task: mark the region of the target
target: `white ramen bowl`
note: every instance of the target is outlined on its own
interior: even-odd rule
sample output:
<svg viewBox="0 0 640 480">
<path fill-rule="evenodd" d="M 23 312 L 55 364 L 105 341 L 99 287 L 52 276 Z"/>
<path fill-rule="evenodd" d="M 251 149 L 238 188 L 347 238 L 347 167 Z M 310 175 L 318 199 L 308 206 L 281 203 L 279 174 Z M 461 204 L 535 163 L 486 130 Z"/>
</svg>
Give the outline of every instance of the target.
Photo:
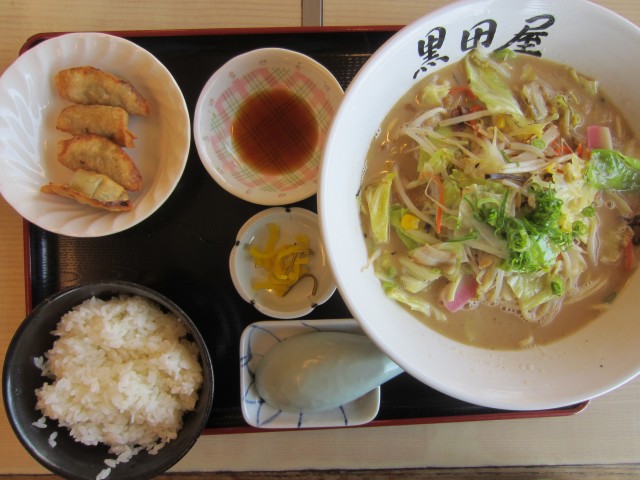
<svg viewBox="0 0 640 480">
<path fill-rule="evenodd" d="M 46 40 L 22 54 L 0 77 L 0 193 L 22 217 L 48 231 L 74 237 L 99 237 L 126 230 L 148 218 L 165 202 L 175 189 L 185 168 L 189 151 L 191 133 L 188 109 L 180 88 L 167 68 L 149 52 L 128 40 L 109 34 L 87 32 L 66 34 Z M 129 193 L 134 208 L 127 212 L 113 212 L 84 205 L 67 198 L 41 193 L 39 187 L 50 182 L 67 184 L 73 172 L 57 162 L 57 141 L 72 137 L 55 129 L 57 117 L 62 109 L 71 104 L 59 96 L 54 87 L 53 77 L 61 69 L 89 65 L 130 81 L 150 103 L 150 114 L 145 117 L 130 115 L 129 128 L 136 136 L 135 147 L 125 149 L 142 174 L 142 190 Z"/>
<path fill-rule="evenodd" d="M 637 57 L 640 40 L 640 29 L 632 23 L 597 5 L 581 0 L 537 0 L 475 0 L 456 3 L 433 12 L 405 27 L 377 51 L 361 69 L 347 90 L 326 144 L 320 182 L 318 207 L 325 246 L 338 288 L 348 307 L 367 335 L 410 375 L 441 392 L 471 403 L 500 409 L 529 410 L 554 408 L 584 401 L 603 394 L 633 379 L 640 370 L 640 337 L 637 333 L 637 292 L 640 288 L 640 275 L 636 273 L 607 312 L 575 333 L 552 344 L 519 351 L 492 351 L 462 344 L 436 333 L 398 304 L 385 297 L 379 281 L 367 265 L 368 258 L 356 200 L 368 149 L 386 115 L 402 95 L 425 76 L 461 59 L 473 40 L 489 40 L 489 36 L 476 35 L 494 21 L 496 26 L 494 39 L 486 46 L 490 51 L 511 43 L 511 48 L 539 52 L 543 58 L 570 65 L 579 71 L 598 80 L 627 118 L 635 132 L 640 132 L 640 97 L 636 80 L 640 75 L 640 64 L 629 60 Z"/>
</svg>

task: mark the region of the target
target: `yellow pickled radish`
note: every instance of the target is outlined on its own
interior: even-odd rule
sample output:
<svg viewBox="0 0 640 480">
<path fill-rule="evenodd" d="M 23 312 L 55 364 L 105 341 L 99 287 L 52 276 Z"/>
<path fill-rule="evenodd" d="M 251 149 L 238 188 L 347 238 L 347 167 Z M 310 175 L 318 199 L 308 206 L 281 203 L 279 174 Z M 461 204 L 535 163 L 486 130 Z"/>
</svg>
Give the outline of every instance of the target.
<svg viewBox="0 0 640 480">
<path fill-rule="evenodd" d="M 314 255 L 310 247 L 310 239 L 305 235 L 298 235 L 293 244 L 278 245 L 280 238 L 280 230 L 277 224 L 267 223 L 268 234 L 263 251 L 254 245 L 249 248 L 249 252 L 253 258 L 256 268 L 261 268 L 265 270 L 265 277 L 253 282 L 251 287 L 255 290 L 266 290 L 274 293 L 279 296 L 283 296 L 297 283 L 303 278 L 309 276 L 314 279 L 314 294 L 316 287 L 316 279 L 310 275 L 306 266 L 309 262 L 309 256 Z"/>
</svg>

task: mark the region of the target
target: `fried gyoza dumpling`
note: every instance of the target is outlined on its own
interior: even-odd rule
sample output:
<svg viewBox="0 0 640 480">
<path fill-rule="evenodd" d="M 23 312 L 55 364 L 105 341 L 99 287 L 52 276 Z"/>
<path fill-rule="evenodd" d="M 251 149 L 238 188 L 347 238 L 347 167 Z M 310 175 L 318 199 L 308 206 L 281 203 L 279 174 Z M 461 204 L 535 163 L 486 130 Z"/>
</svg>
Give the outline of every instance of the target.
<svg viewBox="0 0 640 480">
<path fill-rule="evenodd" d="M 149 111 L 149 105 L 147 101 L 130 82 L 103 71 L 90 66 L 71 68 L 59 71 L 54 78 L 56 89 L 61 97 L 73 103 L 89 105 L 95 104 L 100 105 L 118 106 L 126 110 L 131 115 L 147 115 Z"/>
<path fill-rule="evenodd" d="M 118 107 L 107 106 L 101 105 L 74 105 L 66 107 L 62 110 L 57 120 L 56 127 L 59 130 L 73 135 L 92 134 L 100 135 L 108 138 L 123 147 L 134 148 L 134 143 L 135 135 L 128 130 L 128 122 L 129 116 L 125 109 Z"/>
<path fill-rule="evenodd" d="M 127 193 L 121 186 L 105 175 L 80 169 L 74 172 L 69 185 L 50 183 L 41 187 L 41 192 L 49 194 L 53 194 L 73 199 L 80 203 L 112 211 L 128 211 L 133 208 Z"/>
<path fill-rule="evenodd" d="M 118 145 L 106 138 L 98 135 L 89 134 L 78 136 L 58 142 L 58 161 L 63 165 L 72 170 L 84 169 L 106 175 L 127 190 L 132 191 L 140 191 L 142 184 L 142 177 L 133 160 Z"/>
</svg>

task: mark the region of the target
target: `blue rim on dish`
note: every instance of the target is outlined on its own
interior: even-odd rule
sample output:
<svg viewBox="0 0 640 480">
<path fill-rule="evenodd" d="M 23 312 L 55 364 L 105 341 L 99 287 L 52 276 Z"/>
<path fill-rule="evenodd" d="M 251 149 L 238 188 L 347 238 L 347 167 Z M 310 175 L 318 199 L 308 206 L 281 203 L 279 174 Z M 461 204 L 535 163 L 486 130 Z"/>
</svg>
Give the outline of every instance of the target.
<svg viewBox="0 0 640 480">
<path fill-rule="evenodd" d="M 268 404 L 257 393 L 254 382 L 256 368 L 269 349 L 285 339 L 300 333 L 322 331 L 362 333 L 354 319 L 335 319 L 333 320 L 308 320 L 268 321 L 256 322 L 246 327 L 241 336 L 240 348 L 241 406 L 244 419 L 250 425 L 257 428 L 274 429 L 296 429 L 346 427 L 365 424 L 374 419 L 378 412 L 380 403 L 381 389 L 378 387 L 356 400 L 333 410 L 310 413 L 306 412 L 294 413 L 282 411 Z"/>
</svg>

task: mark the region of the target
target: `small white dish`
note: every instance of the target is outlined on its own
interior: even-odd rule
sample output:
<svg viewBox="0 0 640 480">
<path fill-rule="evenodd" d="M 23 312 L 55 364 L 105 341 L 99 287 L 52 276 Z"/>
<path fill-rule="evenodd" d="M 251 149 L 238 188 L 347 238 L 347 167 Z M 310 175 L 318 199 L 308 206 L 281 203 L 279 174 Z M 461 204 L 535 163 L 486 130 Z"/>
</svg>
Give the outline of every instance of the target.
<svg viewBox="0 0 640 480">
<path fill-rule="evenodd" d="M 239 230 L 229 258 L 229 266 L 233 284 L 242 298 L 253 305 L 257 310 L 271 317 L 285 319 L 298 318 L 308 314 L 317 306 L 327 301 L 335 293 L 336 286 L 326 258 L 324 246 L 320 235 L 317 214 L 305 209 L 296 207 L 273 207 L 262 211 L 250 218 Z M 256 267 L 248 249 L 252 246 L 263 247 L 267 240 L 269 223 L 278 224 L 280 231 L 280 238 L 276 246 L 293 244 L 301 233 L 310 239 L 310 249 L 314 252 L 307 266 L 309 273 L 315 277 L 315 281 L 310 278 L 301 279 L 287 294 L 281 297 L 270 291 L 253 289 L 252 285 L 257 279 L 266 278 L 266 270 Z M 315 295 L 313 292 L 315 282 Z"/>
<path fill-rule="evenodd" d="M 98 237 L 126 230 L 147 218 L 161 206 L 174 190 L 186 166 L 191 134 L 189 115 L 183 95 L 171 74 L 152 54 L 126 39 L 102 33 L 71 33 L 48 39 L 22 54 L 0 77 L 0 193 L 24 219 L 48 231 L 74 237 Z M 143 185 L 140 192 L 129 192 L 134 207 L 131 211 L 115 213 L 83 205 L 69 199 L 41 193 L 40 187 L 50 182 L 67 183 L 73 172 L 57 162 L 57 141 L 71 137 L 55 129 L 56 119 L 61 110 L 70 103 L 60 98 L 54 87 L 53 77 L 61 69 L 88 65 L 106 71 L 131 82 L 150 103 L 150 114 L 144 117 L 130 116 L 129 129 L 137 136 L 135 147 L 126 150 L 141 172 Z"/>
<path fill-rule="evenodd" d="M 343 91 L 338 81 L 325 67 L 309 57 L 300 53 L 280 48 L 264 48 L 251 51 L 234 57 L 215 72 L 204 86 L 197 102 L 193 121 L 194 139 L 200 159 L 208 172 L 219 185 L 231 194 L 250 202 L 263 205 L 280 205 L 291 204 L 314 195 L 317 191 L 319 171 L 324 143 L 333 117 L 343 97 Z M 284 173 L 266 174 L 256 171 L 240 157 L 232 141 L 232 124 L 245 100 L 255 93 L 276 88 L 287 89 L 305 102 L 315 117 L 319 132 L 318 139 L 308 161 L 295 170 Z"/>
<path fill-rule="evenodd" d="M 240 355 L 241 406 L 243 416 L 246 422 L 253 427 L 269 429 L 294 429 L 344 427 L 366 424 L 376 417 L 380 404 L 380 386 L 358 399 L 333 410 L 311 413 L 292 413 L 279 410 L 266 403 L 257 393 L 254 382 L 256 369 L 261 360 L 270 349 L 285 339 L 298 334 L 317 331 L 324 331 L 354 333 L 362 333 L 356 321 L 352 319 L 342 319 L 338 320 L 300 320 L 256 322 L 246 327 L 241 337 Z"/>
</svg>

